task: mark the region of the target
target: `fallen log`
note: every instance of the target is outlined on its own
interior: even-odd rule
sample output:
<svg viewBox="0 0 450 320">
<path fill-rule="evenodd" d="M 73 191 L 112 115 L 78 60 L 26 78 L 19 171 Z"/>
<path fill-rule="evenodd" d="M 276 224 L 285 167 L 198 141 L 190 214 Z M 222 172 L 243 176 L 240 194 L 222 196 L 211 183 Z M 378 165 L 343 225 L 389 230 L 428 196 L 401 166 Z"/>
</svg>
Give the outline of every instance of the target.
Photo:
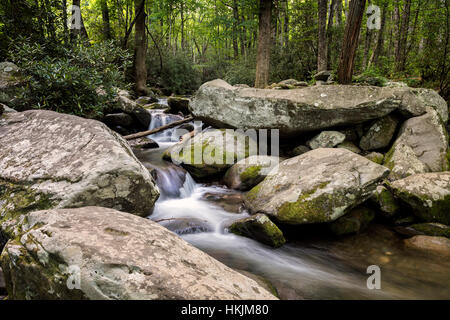
<svg viewBox="0 0 450 320">
<path fill-rule="evenodd" d="M 148 135 L 160 132 L 165 130 L 176 126 L 193 120 L 193 117 L 189 117 L 182 120 L 176 121 L 171 123 L 154 129 L 136 133 L 134 134 L 129 135 L 122 137 L 126 140 L 131 140 L 147 136 Z"/>
</svg>

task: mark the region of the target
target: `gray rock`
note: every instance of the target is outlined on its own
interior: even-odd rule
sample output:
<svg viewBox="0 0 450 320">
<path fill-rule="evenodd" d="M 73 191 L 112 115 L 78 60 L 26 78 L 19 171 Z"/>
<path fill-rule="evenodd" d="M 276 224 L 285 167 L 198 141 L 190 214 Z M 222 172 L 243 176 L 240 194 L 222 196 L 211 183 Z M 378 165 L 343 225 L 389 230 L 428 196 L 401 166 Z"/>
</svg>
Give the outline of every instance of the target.
<svg viewBox="0 0 450 320">
<path fill-rule="evenodd" d="M 414 215 L 428 222 L 437 222 L 445 224 L 450 224 L 450 172 L 440 172 L 438 173 L 429 173 L 413 175 L 403 179 L 392 182 L 388 186 L 393 192 L 395 196 L 399 198 L 410 206 L 413 210 Z"/>
<path fill-rule="evenodd" d="M 349 141 L 345 141 L 337 145 L 337 148 L 343 148 L 353 152 L 360 155 L 361 151 L 356 145 Z"/>
<path fill-rule="evenodd" d="M 230 232 L 239 235 L 254 239 L 260 242 L 268 245 L 274 247 L 279 247 L 283 245 L 286 241 L 281 231 L 266 215 L 262 214 L 257 214 L 250 217 L 245 218 L 235 221 L 229 228 Z"/>
<path fill-rule="evenodd" d="M 302 155 L 303 154 L 310 151 L 311 149 L 309 147 L 302 145 L 300 145 L 296 147 L 291 151 L 291 155 L 294 156 Z"/>
<path fill-rule="evenodd" d="M 430 236 L 436 236 L 450 238 L 450 227 L 446 225 L 438 223 L 420 223 L 416 224 L 413 224 L 407 228 L 412 230 L 418 234 Z"/>
<path fill-rule="evenodd" d="M 104 121 L 108 126 L 112 127 L 116 126 L 129 127 L 133 124 L 133 118 L 129 114 L 123 113 L 117 113 L 113 114 L 108 114 L 104 117 Z"/>
<path fill-rule="evenodd" d="M 4 271 L 11 299 L 80 299 L 139 300 L 174 299 L 276 299 L 254 281 L 236 272 L 197 249 L 163 227 L 150 220 L 110 209 L 95 207 L 86 207 L 77 209 L 50 210 L 34 212 L 27 214 L 22 236 L 8 242 L 1 256 L 1 264 Z"/>
<path fill-rule="evenodd" d="M 408 176 L 412 174 L 446 171 L 448 168 L 447 156 L 448 144 L 448 138 L 445 127 L 435 110 L 431 110 L 424 115 L 407 120 L 402 126 L 395 142 L 391 149 L 385 156 L 384 165 L 391 169 L 390 180 L 397 180 Z"/>
<path fill-rule="evenodd" d="M 368 154 L 365 157 L 370 160 L 378 164 L 383 164 L 384 159 L 384 155 L 381 153 L 376 152 L 372 152 Z"/>
<path fill-rule="evenodd" d="M 147 169 L 136 159 L 125 140 L 98 121 L 85 119 L 70 115 L 41 110 L 6 114 L 0 122 L 0 204 L 0 228 L 11 236 L 15 234 L 15 226 L 24 212 L 38 209 L 77 207 L 92 205 L 100 205 L 126 211 L 137 215 L 146 216 L 150 214 L 159 192 Z"/>
<path fill-rule="evenodd" d="M 232 165 L 241 160 L 257 153 L 257 148 L 256 141 L 237 131 L 228 132 L 224 129 L 219 130 L 213 129 L 208 129 L 176 144 L 169 148 L 164 154 L 164 159 L 171 160 L 174 164 L 179 165 L 186 169 L 194 178 L 202 179 L 217 176 L 226 172 Z"/>
<path fill-rule="evenodd" d="M 302 132 L 319 130 L 339 125 L 351 125 L 360 123 L 387 115 L 398 107 L 401 101 L 401 95 L 391 88 L 344 86 L 340 85 L 326 86 L 315 86 L 289 90 L 272 90 L 248 88 L 236 88 L 221 80 L 215 80 L 203 84 L 195 95 L 190 105 L 191 110 L 195 117 L 215 127 L 226 127 L 246 129 L 251 128 L 257 129 L 274 128 L 279 128 L 281 136 L 295 136 Z"/>
<path fill-rule="evenodd" d="M 448 107 L 446 102 L 436 91 L 431 89 L 417 88 L 405 88 L 397 90 L 403 91 L 402 98 L 402 102 L 399 109 L 405 116 L 409 117 L 413 117 L 422 115 L 426 113 L 430 107 L 437 111 L 443 122 L 447 124 L 448 118 Z"/>
<path fill-rule="evenodd" d="M 282 162 L 259 184 L 247 193 L 245 203 L 252 213 L 264 213 L 275 218 L 280 222 L 292 224 L 320 223 L 333 221 L 342 216 L 371 196 L 378 182 L 387 176 L 390 171 L 386 168 L 376 164 L 363 157 L 345 149 L 332 149 L 320 148 Z"/>
<path fill-rule="evenodd" d="M 177 114 L 179 112 L 180 112 L 186 115 L 190 113 L 189 109 L 189 105 L 190 101 L 188 98 L 180 97 L 175 97 L 173 96 L 168 98 L 168 103 L 170 110 L 170 112 Z"/>
<path fill-rule="evenodd" d="M 338 236 L 356 233 L 360 233 L 366 229 L 375 216 L 375 212 L 369 208 L 363 207 L 357 207 L 352 210 L 347 214 L 339 218 L 330 224 L 330 229 L 334 234 Z"/>
<path fill-rule="evenodd" d="M 324 148 L 331 148 L 336 146 L 341 143 L 346 139 L 345 134 L 342 133 L 337 131 L 322 131 L 321 133 L 317 135 L 309 141 L 308 140 L 307 144 L 311 149 Z"/>
<path fill-rule="evenodd" d="M 17 111 L 11 108 L 4 104 L 0 103 L 0 108 L 3 109 L 3 113 L 7 113 L 10 112 L 14 113 L 17 112 Z"/>
<path fill-rule="evenodd" d="M 397 200 L 392 193 L 392 192 L 385 187 L 380 185 L 381 186 L 377 186 L 375 193 L 374 192 L 376 202 L 379 206 L 380 210 L 380 214 L 387 219 L 391 219 L 395 218 L 400 209 L 400 206 Z"/>
<path fill-rule="evenodd" d="M 150 149 L 159 148 L 159 147 L 158 143 L 151 139 L 146 137 L 143 137 L 141 138 L 130 140 L 127 141 L 131 147 L 145 149 Z"/>
<path fill-rule="evenodd" d="M 137 124 L 144 130 L 148 129 L 151 121 L 151 115 L 148 110 L 140 106 L 135 102 L 126 96 L 124 95 L 122 96 L 118 96 L 119 108 L 118 112 L 123 112 L 133 116 Z"/>
<path fill-rule="evenodd" d="M 279 164 L 280 160 L 278 157 L 254 155 L 239 161 L 230 168 L 227 171 L 224 177 L 224 183 L 230 188 L 240 190 L 249 190 L 262 181 L 273 168 L 274 167 Z"/>
<path fill-rule="evenodd" d="M 332 72 L 330 71 L 321 71 L 314 75 L 314 79 L 318 81 L 328 81 L 332 74 Z"/>
<path fill-rule="evenodd" d="M 279 84 L 284 85 L 288 85 L 296 87 L 304 87 L 308 86 L 307 82 L 303 81 L 299 81 L 294 79 L 286 79 L 288 80 L 284 80 L 280 82 L 279 83 Z"/>
<path fill-rule="evenodd" d="M 158 99 L 153 95 L 149 95 L 151 96 L 144 96 L 140 97 L 135 101 L 138 105 L 143 106 L 153 103 L 159 102 L 158 101 Z"/>
<path fill-rule="evenodd" d="M 361 139 L 360 143 L 360 147 L 364 150 L 373 150 L 388 147 L 395 133 L 398 122 L 392 115 L 388 115 L 375 121 L 370 127 Z"/>
<path fill-rule="evenodd" d="M 18 94 L 21 87 L 25 85 L 25 81 L 20 68 L 16 65 L 10 62 L 0 62 L 0 103 L 4 103 L 13 106 L 17 100 Z"/>
</svg>

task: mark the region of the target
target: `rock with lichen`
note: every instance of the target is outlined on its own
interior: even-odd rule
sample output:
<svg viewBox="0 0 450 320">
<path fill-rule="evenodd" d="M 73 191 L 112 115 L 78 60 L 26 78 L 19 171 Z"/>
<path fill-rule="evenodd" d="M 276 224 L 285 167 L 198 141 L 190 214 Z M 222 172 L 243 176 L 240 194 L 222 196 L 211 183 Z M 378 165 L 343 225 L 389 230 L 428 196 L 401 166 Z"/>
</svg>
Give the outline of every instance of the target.
<svg viewBox="0 0 450 320">
<path fill-rule="evenodd" d="M 428 222 L 437 222 L 445 224 L 450 224 L 450 172 L 427 173 L 412 175 L 406 178 L 392 182 L 388 186 L 395 196 L 412 208 L 414 215 Z"/>
<path fill-rule="evenodd" d="M 311 149 L 324 148 L 331 148 L 336 146 L 339 144 L 343 143 L 345 139 L 345 134 L 342 133 L 337 131 L 322 131 L 321 133 L 317 135 L 307 142 L 307 144 Z"/>
<path fill-rule="evenodd" d="M 278 165 L 280 160 L 279 157 L 254 155 L 241 160 L 228 169 L 224 177 L 224 182 L 229 188 L 246 191 L 250 189 L 262 181 L 273 168 Z"/>
<path fill-rule="evenodd" d="M 159 191 L 148 171 L 135 157 L 125 140 L 98 121 L 85 119 L 70 115 L 41 110 L 5 114 L 0 122 L 0 228 L 10 236 L 17 235 L 16 225 L 27 211 L 40 209 L 76 207 L 91 205 L 98 205 L 119 209 L 138 215 L 145 216 L 149 215 L 159 195 Z"/>
<path fill-rule="evenodd" d="M 229 229 L 232 233 L 243 236 L 251 238 L 268 245 L 274 247 L 280 247 L 286 242 L 282 232 L 266 215 L 262 214 L 257 214 L 252 216 L 238 220 L 232 223 Z"/>
<path fill-rule="evenodd" d="M 353 208 L 365 201 L 371 196 L 377 184 L 388 175 L 389 171 L 386 167 L 378 165 L 363 157 L 345 149 L 339 148 L 319 148 L 293 158 L 284 161 L 261 182 L 246 194 L 245 203 L 252 213 L 264 213 L 271 217 L 275 217 L 280 222 L 292 224 L 301 224 L 331 222 L 346 214 Z"/>
<path fill-rule="evenodd" d="M 10 299 L 59 299 L 124 300 L 245 299 L 275 299 L 275 297 L 254 281 L 233 270 L 189 244 L 165 228 L 150 220 L 111 209 L 96 207 L 35 211 L 27 214 L 22 227 L 22 236 L 9 241 L 3 251 L 0 258 Z"/>
<path fill-rule="evenodd" d="M 378 205 L 380 210 L 380 214 L 387 219 L 391 219 L 395 218 L 401 207 L 397 200 L 394 196 L 391 191 L 384 186 L 381 185 L 376 188 L 374 195 L 374 199 Z"/>
<path fill-rule="evenodd" d="M 372 152 L 368 154 L 365 157 L 370 160 L 378 164 L 383 164 L 384 159 L 384 155 L 381 153 L 376 152 Z"/>
<path fill-rule="evenodd" d="M 419 223 L 408 226 L 408 228 L 414 231 L 418 234 L 420 234 L 430 236 L 436 236 L 450 238 L 450 227 L 446 225 L 439 223 Z"/>
<path fill-rule="evenodd" d="M 383 148 L 388 147 L 390 142 L 394 136 L 398 122 L 396 118 L 391 115 L 389 115 L 376 120 L 375 120 L 369 128 L 361 139 L 360 143 L 360 147 L 364 150 L 374 150 Z"/>
</svg>

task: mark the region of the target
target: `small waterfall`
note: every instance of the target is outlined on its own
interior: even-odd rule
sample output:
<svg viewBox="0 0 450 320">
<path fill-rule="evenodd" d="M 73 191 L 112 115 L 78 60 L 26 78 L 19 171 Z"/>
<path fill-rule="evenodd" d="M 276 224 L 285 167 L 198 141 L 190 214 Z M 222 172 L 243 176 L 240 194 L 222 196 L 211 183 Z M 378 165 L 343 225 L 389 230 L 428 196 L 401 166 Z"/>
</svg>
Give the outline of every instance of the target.
<svg viewBox="0 0 450 320">
<path fill-rule="evenodd" d="M 178 115 L 170 114 L 165 113 L 164 110 L 158 109 L 149 110 L 152 116 L 150 125 L 149 126 L 149 131 L 157 128 L 183 119 L 183 117 Z M 176 128 L 172 128 L 153 134 L 148 137 L 159 143 L 162 142 L 177 142 L 179 138 L 176 134 Z"/>
</svg>

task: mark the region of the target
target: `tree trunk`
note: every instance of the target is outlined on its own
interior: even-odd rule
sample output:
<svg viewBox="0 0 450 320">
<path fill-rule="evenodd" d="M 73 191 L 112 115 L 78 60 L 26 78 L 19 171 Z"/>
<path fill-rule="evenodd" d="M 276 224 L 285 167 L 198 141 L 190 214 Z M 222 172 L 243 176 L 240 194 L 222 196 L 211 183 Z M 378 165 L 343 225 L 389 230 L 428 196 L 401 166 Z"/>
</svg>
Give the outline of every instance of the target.
<svg viewBox="0 0 450 320">
<path fill-rule="evenodd" d="M 68 23 L 67 8 L 67 0 L 62 0 L 62 8 L 63 26 L 63 33 L 64 43 L 67 45 L 69 41 Z"/>
<path fill-rule="evenodd" d="M 182 0 L 181 5 L 180 13 L 181 23 L 181 47 L 183 51 L 185 48 L 185 40 L 184 23 L 184 4 Z"/>
<path fill-rule="evenodd" d="M 289 43 L 289 9 L 288 4 L 289 6 L 289 2 L 288 0 L 284 0 L 284 18 L 283 37 L 284 41 L 283 44 L 287 47 Z"/>
<path fill-rule="evenodd" d="M 232 33 L 233 51 L 234 55 L 234 59 L 237 59 L 239 54 L 238 42 L 237 37 L 237 26 L 239 19 L 238 4 L 237 0 L 233 0 L 233 7 L 232 5 L 233 13 L 233 18 Z"/>
<path fill-rule="evenodd" d="M 147 37 L 145 27 L 145 23 L 146 17 L 145 10 L 141 9 L 145 6 L 145 0 L 135 0 L 135 13 L 137 14 L 135 22 L 135 39 L 134 62 L 135 90 L 138 95 L 145 95 L 149 92 L 146 86 L 147 76 L 146 62 L 147 42 Z"/>
<path fill-rule="evenodd" d="M 395 60 L 396 60 L 396 71 L 401 72 L 405 70 L 406 60 L 407 38 L 408 40 L 409 22 L 410 14 L 411 0 L 405 0 L 403 13 L 401 25 L 399 33 L 399 42 Z"/>
<path fill-rule="evenodd" d="M 83 21 L 81 9 L 80 0 L 73 0 L 72 5 L 77 7 L 80 8 L 80 17 L 81 29 L 71 29 L 71 39 L 72 41 L 79 35 L 86 40 L 88 40 L 88 35 Z M 76 12 L 72 10 L 72 17 Z"/>
<path fill-rule="evenodd" d="M 327 39 L 326 34 L 327 4 L 327 0 L 318 0 L 318 44 L 317 67 L 318 72 L 322 71 L 327 70 Z"/>
<path fill-rule="evenodd" d="M 259 15 L 259 23 L 258 40 L 256 72 L 255 87 L 258 88 L 264 88 L 268 85 L 269 77 L 270 60 L 271 44 L 272 41 L 271 36 L 272 0 L 260 0 Z"/>
<path fill-rule="evenodd" d="M 387 3 L 385 2 L 381 11 L 381 18 L 380 29 L 378 32 L 377 41 L 376 46 L 370 58 L 368 66 L 374 65 L 378 66 L 378 58 L 383 54 L 384 50 L 384 34 L 386 18 Z"/>
<path fill-rule="evenodd" d="M 340 2 L 337 0 L 332 0 L 331 2 L 329 16 L 328 16 L 327 37 L 327 65 L 329 70 L 331 67 L 331 52 L 333 33 L 333 24 L 334 14 L 336 10 L 337 2 Z"/>
<path fill-rule="evenodd" d="M 100 2 L 101 7 L 103 24 L 103 30 L 104 38 L 108 40 L 112 39 L 111 28 L 110 24 L 109 11 L 108 7 L 107 0 L 101 0 L 101 4 Z"/>
<path fill-rule="evenodd" d="M 342 9 L 343 11 L 342 4 L 342 0 L 338 0 L 336 4 L 336 25 L 338 25 L 338 26 L 342 24 Z"/>
<path fill-rule="evenodd" d="M 343 42 L 338 69 L 338 82 L 341 84 L 347 84 L 351 83 L 355 58 L 363 15 L 364 15 L 365 4 L 366 0 L 351 0 L 349 7 Z"/>
</svg>

